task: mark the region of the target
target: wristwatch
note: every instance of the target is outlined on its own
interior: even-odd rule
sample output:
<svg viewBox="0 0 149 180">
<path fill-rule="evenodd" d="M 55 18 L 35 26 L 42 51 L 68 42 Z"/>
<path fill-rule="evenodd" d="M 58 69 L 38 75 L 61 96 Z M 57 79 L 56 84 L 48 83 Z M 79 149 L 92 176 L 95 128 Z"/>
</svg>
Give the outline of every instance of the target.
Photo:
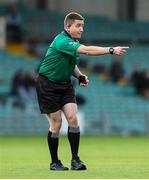
<svg viewBox="0 0 149 180">
<path fill-rule="evenodd" d="M 114 52 L 114 48 L 111 47 L 109 48 L 109 52 L 112 56 Z"/>
</svg>

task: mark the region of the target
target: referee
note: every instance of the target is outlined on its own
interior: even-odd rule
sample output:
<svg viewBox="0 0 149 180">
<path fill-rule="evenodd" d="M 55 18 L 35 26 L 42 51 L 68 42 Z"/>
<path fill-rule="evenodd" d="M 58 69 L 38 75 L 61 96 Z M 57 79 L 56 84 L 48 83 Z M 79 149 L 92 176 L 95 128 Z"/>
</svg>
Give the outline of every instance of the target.
<svg viewBox="0 0 149 180">
<path fill-rule="evenodd" d="M 41 113 L 45 114 L 49 122 L 48 143 L 51 159 L 50 170 L 59 170 L 63 171 L 69 169 L 63 165 L 58 156 L 59 132 L 61 127 L 62 121 L 61 113 L 63 112 L 68 122 L 68 139 L 70 144 L 72 157 L 71 164 L 71 170 L 87 170 L 86 166 L 80 159 L 78 155 L 79 144 L 80 136 L 80 131 L 77 116 L 77 107 L 75 93 L 73 86 L 70 79 L 72 75 L 78 79 L 80 86 L 86 87 L 89 81 L 87 76 L 81 73 L 77 65 L 79 58 L 79 54 L 84 54 L 94 56 L 109 54 L 123 55 L 128 47 L 110 47 L 86 46 L 82 44 L 78 41 L 82 34 L 84 25 L 84 18 L 79 14 L 75 12 L 70 12 L 72 13 L 67 14 L 64 20 L 64 31 L 57 35 L 53 41 L 50 45 L 41 63 L 39 70 L 39 75 L 37 79 L 37 85 L 36 87 L 37 91 L 38 101 Z"/>
</svg>

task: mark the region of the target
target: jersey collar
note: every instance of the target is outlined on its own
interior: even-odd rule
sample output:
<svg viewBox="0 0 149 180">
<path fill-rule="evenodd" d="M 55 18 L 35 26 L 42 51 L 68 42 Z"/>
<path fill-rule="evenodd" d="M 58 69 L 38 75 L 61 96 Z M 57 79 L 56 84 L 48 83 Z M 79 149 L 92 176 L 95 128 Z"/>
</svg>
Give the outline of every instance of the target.
<svg viewBox="0 0 149 180">
<path fill-rule="evenodd" d="M 69 37 L 75 41 L 79 41 L 77 39 L 73 39 L 69 33 L 64 29 L 64 33 Z"/>
</svg>

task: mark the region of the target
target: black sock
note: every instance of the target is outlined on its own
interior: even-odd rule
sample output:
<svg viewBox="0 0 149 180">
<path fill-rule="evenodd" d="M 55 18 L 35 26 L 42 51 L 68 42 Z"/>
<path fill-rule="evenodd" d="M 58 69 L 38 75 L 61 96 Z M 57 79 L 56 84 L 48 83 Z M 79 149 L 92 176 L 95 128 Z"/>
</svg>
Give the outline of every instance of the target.
<svg viewBox="0 0 149 180">
<path fill-rule="evenodd" d="M 48 143 L 49 149 L 51 156 L 52 163 L 55 162 L 59 161 L 58 160 L 58 139 L 59 141 L 58 136 L 60 134 L 56 133 L 53 133 L 49 131 L 47 139 L 48 139 Z"/>
<path fill-rule="evenodd" d="M 80 131 L 79 127 L 76 128 L 72 127 L 68 127 L 68 137 L 71 149 L 72 157 L 72 159 L 74 159 L 78 157 L 79 142 L 80 140 Z"/>
</svg>

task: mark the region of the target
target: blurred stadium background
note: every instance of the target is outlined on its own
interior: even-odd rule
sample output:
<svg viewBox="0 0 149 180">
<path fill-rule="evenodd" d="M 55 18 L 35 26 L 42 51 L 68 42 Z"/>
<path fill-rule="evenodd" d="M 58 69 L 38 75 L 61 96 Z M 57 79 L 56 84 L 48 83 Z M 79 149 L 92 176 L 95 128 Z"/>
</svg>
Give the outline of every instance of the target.
<svg viewBox="0 0 149 180">
<path fill-rule="evenodd" d="M 12 92 L 17 85 L 13 83 L 16 72 L 21 72 L 30 74 L 33 79 L 37 76 L 37 70 L 43 55 L 55 35 L 63 30 L 63 21 L 65 14 L 71 11 L 76 11 L 85 16 L 85 26 L 83 35 L 81 42 L 87 45 L 112 46 L 120 46 L 118 45 L 130 46 L 128 52 L 122 58 L 121 64 L 123 73 L 121 78 L 113 82 L 110 72 L 111 63 L 118 57 L 107 55 L 108 56 L 93 57 L 81 56 L 79 65 L 83 72 L 88 74 L 90 82 L 89 88 L 80 88 L 74 80 L 79 108 L 79 117 L 83 134 L 110 135 L 149 135 L 149 103 L 148 94 L 149 80 L 147 80 L 146 88 L 142 94 L 137 93 L 136 88 L 131 81 L 131 76 L 135 65 L 139 66 L 141 72 L 149 70 L 149 16 L 148 12 L 149 6 L 149 1 L 143 0 L 81 0 L 59 0 L 1 0 L 0 3 L 0 93 L 0 135 L 46 135 L 48 124 L 44 117 L 40 115 L 36 99 L 32 99 L 29 97 L 20 97 L 16 92 Z"/>
</svg>

